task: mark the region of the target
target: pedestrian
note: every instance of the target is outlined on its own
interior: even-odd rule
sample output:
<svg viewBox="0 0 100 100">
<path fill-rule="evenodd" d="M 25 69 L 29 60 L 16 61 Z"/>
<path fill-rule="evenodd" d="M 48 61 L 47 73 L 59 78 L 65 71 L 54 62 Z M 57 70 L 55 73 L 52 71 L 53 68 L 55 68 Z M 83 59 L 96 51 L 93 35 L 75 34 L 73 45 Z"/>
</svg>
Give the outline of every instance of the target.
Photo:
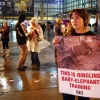
<svg viewBox="0 0 100 100">
<path fill-rule="evenodd" d="M 56 21 L 56 22 L 53 29 L 55 36 L 55 37 L 60 36 L 58 37 L 62 37 L 65 32 L 65 24 L 64 26 L 63 22 L 61 18 L 57 18 Z M 57 52 L 55 47 L 55 61 L 57 65 Z"/>
<path fill-rule="evenodd" d="M 32 66 L 36 65 L 37 68 L 40 68 L 40 62 L 38 54 L 40 51 L 39 44 L 39 40 L 40 42 L 43 38 L 43 32 L 41 27 L 38 23 L 38 21 L 36 17 L 33 17 L 30 21 L 30 26 L 27 28 L 29 32 L 29 38 L 27 42 L 28 49 L 31 53 L 31 59 L 32 63 L 31 64 Z"/>
<path fill-rule="evenodd" d="M 57 18 L 56 21 L 55 25 L 54 26 L 54 30 L 55 36 L 63 36 L 63 35 L 65 32 L 65 24 L 64 26 L 63 22 L 61 18 Z"/>
<path fill-rule="evenodd" d="M 43 35 L 45 33 L 45 29 L 46 27 L 44 22 L 40 22 L 42 23 L 40 24 L 43 31 Z"/>
<path fill-rule="evenodd" d="M 88 12 L 84 9 L 80 9 L 82 8 L 78 9 L 73 9 L 70 13 L 70 22 L 67 29 L 67 33 L 63 35 L 66 36 L 66 35 L 69 36 L 80 36 L 80 35 L 84 36 L 93 35 L 97 35 L 95 34 L 89 30 L 91 28 L 87 28 L 89 18 L 88 17 Z M 63 100 L 75 100 L 75 95 L 62 93 L 63 96 Z M 53 39 L 53 43 L 56 47 L 57 44 L 59 44 L 59 40 L 57 37 Z M 84 97 L 78 96 L 78 100 L 90 100 L 90 98 L 88 97 Z"/>
<path fill-rule="evenodd" d="M 27 35 L 26 37 L 27 31 L 23 23 L 26 18 L 26 15 L 24 14 L 20 14 L 18 20 L 18 21 L 16 25 L 16 32 L 17 44 L 18 42 L 20 52 L 19 59 L 18 63 L 16 68 L 17 68 L 18 71 L 26 71 L 24 70 L 28 67 L 26 66 L 24 66 L 28 52 L 27 45 L 26 46 L 27 39 Z"/>
<path fill-rule="evenodd" d="M 9 57 L 9 28 L 7 22 L 3 22 L 2 24 L 2 28 L 0 29 L 1 37 L 2 44 L 3 48 L 2 53 L 2 57 L 7 56 L 5 57 Z"/>
<path fill-rule="evenodd" d="M 46 26 L 47 34 L 50 35 L 51 26 L 50 28 L 50 26 L 51 22 L 46 22 Z"/>
<path fill-rule="evenodd" d="M 63 20 L 63 22 L 65 26 L 65 32 L 66 34 L 68 24 L 70 23 L 70 20 Z"/>
</svg>

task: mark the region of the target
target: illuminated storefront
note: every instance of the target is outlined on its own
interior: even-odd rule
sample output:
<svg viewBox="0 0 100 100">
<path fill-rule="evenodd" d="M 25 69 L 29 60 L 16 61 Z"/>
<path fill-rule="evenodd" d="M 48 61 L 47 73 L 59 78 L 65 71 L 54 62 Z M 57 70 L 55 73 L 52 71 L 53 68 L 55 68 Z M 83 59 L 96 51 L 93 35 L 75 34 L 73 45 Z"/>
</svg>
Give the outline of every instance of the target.
<svg viewBox="0 0 100 100">
<path fill-rule="evenodd" d="M 14 14 L 14 16 L 18 15 L 18 14 L 23 12 L 27 14 L 28 15 L 33 15 L 33 0 L 4 0 L 0 1 L 0 9 L 1 7 L 0 11 L 1 9 L 1 14 L 4 16 L 13 16 Z"/>
<path fill-rule="evenodd" d="M 58 14 L 63 12 L 63 0 L 2 0 L 2 1 L 0 0 L 0 15 L 1 19 L 11 19 L 15 20 L 17 19 L 19 14 L 21 13 L 25 13 L 27 15 L 27 19 L 29 19 L 34 16 L 34 15 L 38 17 L 38 20 L 42 21 L 43 19 L 44 21 L 51 20 L 55 20 L 55 18 L 56 18 Z"/>
<path fill-rule="evenodd" d="M 98 22 L 98 0 L 0 0 L 0 18 L 6 20 L 10 21 L 9 22 L 9 23 L 13 21 L 17 21 L 18 17 L 19 14 L 22 13 L 26 13 L 27 17 L 27 20 L 30 20 L 34 15 L 37 16 L 38 20 L 41 21 L 45 21 L 49 20 L 52 21 L 56 21 L 54 20 L 58 17 L 60 17 L 64 19 L 68 19 L 69 12 L 73 9 L 76 8 L 83 8 L 88 10 L 90 14 L 90 18 L 91 18 L 90 20 L 91 24 L 95 22 Z"/>
<path fill-rule="evenodd" d="M 35 0 L 34 5 L 34 13 L 37 15 L 39 20 L 55 20 L 56 17 L 58 17 L 58 14 L 63 12 L 63 0 Z"/>
</svg>

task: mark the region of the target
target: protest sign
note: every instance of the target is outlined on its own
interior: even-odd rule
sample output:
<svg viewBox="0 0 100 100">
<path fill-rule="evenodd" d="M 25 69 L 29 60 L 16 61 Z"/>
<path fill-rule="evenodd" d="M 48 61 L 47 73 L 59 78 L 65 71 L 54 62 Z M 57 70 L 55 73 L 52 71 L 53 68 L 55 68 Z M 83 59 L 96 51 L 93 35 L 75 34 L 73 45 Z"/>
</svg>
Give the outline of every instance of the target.
<svg viewBox="0 0 100 100">
<path fill-rule="evenodd" d="M 60 44 L 56 46 L 57 50 L 57 57 L 58 69 L 59 87 L 59 91 L 62 93 L 72 94 L 74 95 L 86 97 L 99 98 L 100 98 L 100 93 L 99 95 L 100 89 L 100 37 L 98 36 L 66 36 L 68 37 L 63 37 Z"/>
</svg>

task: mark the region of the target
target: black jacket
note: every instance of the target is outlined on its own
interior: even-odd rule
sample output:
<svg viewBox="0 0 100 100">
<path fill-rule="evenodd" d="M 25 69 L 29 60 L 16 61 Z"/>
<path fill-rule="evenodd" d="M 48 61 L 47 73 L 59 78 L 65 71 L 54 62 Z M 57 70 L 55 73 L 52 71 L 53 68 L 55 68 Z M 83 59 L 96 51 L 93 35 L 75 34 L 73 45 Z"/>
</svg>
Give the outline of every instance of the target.
<svg viewBox="0 0 100 100">
<path fill-rule="evenodd" d="M 18 45 L 22 45 L 26 44 L 27 38 L 25 35 L 25 34 L 20 25 L 22 23 L 17 23 L 16 26 L 16 36 Z"/>
<path fill-rule="evenodd" d="M 8 26 L 7 30 L 1 31 L 1 35 L 2 33 L 1 37 L 1 41 L 9 42 L 9 28 Z M 3 28 L 2 27 L 2 29 L 3 29 Z"/>
</svg>

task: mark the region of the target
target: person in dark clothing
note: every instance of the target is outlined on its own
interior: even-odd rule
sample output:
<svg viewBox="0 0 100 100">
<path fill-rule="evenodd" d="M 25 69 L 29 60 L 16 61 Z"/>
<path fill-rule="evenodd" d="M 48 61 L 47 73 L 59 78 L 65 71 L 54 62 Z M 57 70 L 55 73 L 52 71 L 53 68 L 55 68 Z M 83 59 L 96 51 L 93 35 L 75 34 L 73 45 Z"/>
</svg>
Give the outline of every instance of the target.
<svg viewBox="0 0 100 100">
<path fill-rule="evenodd" d="M 98 30 L 98 23 L 97 22 L 93 24 L 92 23 L 92 28 L 94 32 L 97 32 Z"/>
<path fill-rule="evenodd" d="M 50 35 L 50 31 L 51 29 L 50 24 L 52 23 L 48 22 L 46 23 L 46 27 L 48 35 Z"/>
<path fill-rule="evenodd" d="M 64 26 L 63 22 L 61 18 L 57 18 L 59 19 L 56 19 L 56 24 L 54 26 L 54 30 L 55 36 L 63 36 L 63 35 L 65 32 L 65 24 Z"/>
<path fill-rule="evenodd" d="M 56 20 L 56 24 L 54 25 L 54 29 L 53 30 L 56 38 L 57 35 L 58 36 L 62 37 L 65 32 L 65 24 L 64 26 L 63 22 L 61 18 L 57 18 Z M 57 51 L 55 47 L 55 62 L 57 65 Z"/>
<path fill-rule="evenodd" d="M 43 35 L 45 33 L 45 29 L 46 27 L 44 22 L 42 22 L 41 25 L 42 31 L 43 29 Z"/>
<path fill-rule="evenodd" d="M 70 22 L 68 26 L 67 31 L 64 35 L 65 36 L 80 36 L 80 35 L 84 36 L 93 35 L 97 35 L 95 34 L 88 29 L 91 29 L 87 27 L 88 23 L 88 14 L 86 10 L 84 9 L 73 9 L 70 13 Z M 62 92 L 63 100 L 75 100 L 75 95 L 63 93 Z M 57 37 L 53 39 L 53 43 L 56 47 L 57 44 L 59 44 L 59 37 L 58 39 Z M 87 97 L 78 96 L 78 100 L 91 100 L 89 99 L 91 98 Z"/>
<path fill-rule="evenodd" d="M 7 24 L 7 22 L 3 22 L 2 27 L 0 31 L 1 35 L 1 39 L 3 48 L 2 56 L 5 57 L 3 56 L 9 57 L 9 44 L 8 46 L 9 40 L 9 28 Z"/>
<path fill-rule="evenodd" d="M 19 46 L 20 54 L 18 63 L 17 67 L 16 67 L 18 71 L 24 71 L 27 67 L 28 66 L 24 66 L 24 62 L 25 63 L 28 52 L 27 45 L 26 44 L 27 40 L 27 36 L 25 35 L 28 33 L 23 23 L 21 22 L 25 22 L 24 21 L 26 18 L 25 14 L 20 14 L 18 20 L 18 21 L 16 25 L 16 34 L 17 42 Z"/>
</svg>

